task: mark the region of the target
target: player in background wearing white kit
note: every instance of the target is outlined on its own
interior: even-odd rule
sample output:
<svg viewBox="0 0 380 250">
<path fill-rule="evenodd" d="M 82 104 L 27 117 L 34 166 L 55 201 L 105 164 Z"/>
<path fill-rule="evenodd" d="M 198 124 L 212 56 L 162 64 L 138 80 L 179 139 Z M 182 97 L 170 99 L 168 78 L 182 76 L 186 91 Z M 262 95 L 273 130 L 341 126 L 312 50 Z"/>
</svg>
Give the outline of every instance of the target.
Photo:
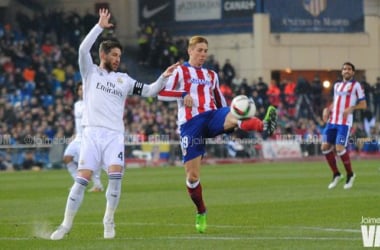
<svg viewBox="0 0 380 250">
<path fill-rule="evenodd" d="M 83 129 L 78 170 L 77 176 L 68 196 L 63 220 L 60 226 L 49 236 L 53 240 L 60 240 L 70 231 L 76 214 L 82 202 L 85 189 L 94 171 L 103 164 L 107 167 L 108 179 L 108 184 L 106 192 L 106 209 L 103 219 L 105 240 L 115 238 L 114 219 L 114 214 L 119 202 L 121 192 L 122 178 L 124 170 L 124 134 L 125 130 L 123 118 L 125 102 L 128 95 L 138 95 L 146 97 L 157 96 L 158 92 L 163 89 L 168 78 L 179 64 L 170 65 L 161 76 L 153 84 L 144 84 L 135 80 L 125 73 L 115 72 L 119 66 L 122 50 L 120 43 L 113 40 L 107 40 L 102 42 L 99 49 L 100 65 L 94 65 L 91 57 L 90 50 L 98 37 L 105 28 L 110 28 L 114 25 L 109 23 L 110 15 L 107 9 L 100 9 L 98 22 L 85 37 L 79 48 L 79 67 L 83 83 L 83 89 L 84 109 L 82 121 Z"/>
<path fill-rule="evenodd" d="M 81 123 L 82 123 L 83 107 L 83 95 L 82 82 L 78 82 L 76 88 L 76 92 L 78 99 L 74 104 L 75 131 L 75 138 L 69 144 L 65 150 L 63 158 L 63 162 L 64 162 L 66 166 L 68 171 L 74 180 L 75 181 L 77 175 L 78 163 L 79 159 L 80 145 L 82 134 L 83 129 Z M 93 187 L 88 192 L 102 192 L 104 189 L 100 179 L 101 173 L 102 168 L 99 168 L 93 175 L 92 179 L 93 183 Z"/>
</svg>

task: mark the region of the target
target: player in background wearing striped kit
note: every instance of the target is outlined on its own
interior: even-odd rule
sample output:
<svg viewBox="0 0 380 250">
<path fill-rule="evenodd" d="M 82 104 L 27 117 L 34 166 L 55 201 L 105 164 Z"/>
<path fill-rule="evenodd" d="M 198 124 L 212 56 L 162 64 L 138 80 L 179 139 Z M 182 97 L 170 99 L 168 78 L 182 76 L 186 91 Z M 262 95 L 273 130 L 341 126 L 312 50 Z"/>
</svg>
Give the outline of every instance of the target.
<svg viewBox="0 0 380 250">
<path fill-rule="evenodd" d="M 277 125 L 277 114 L 276 110 L 272 105 L 268 109 L 264 121 L 254 117 L 246 120 L 239 120 L 232 115 L 224 97 L 219 87 L 219 81 L 217 73 L 211 70 L 202 67 L 207 58 L 208 48 L 208 42 L 206 38 L 199 36 L 195 36 L 190 39 L 188 47 L 189 61 L 184 63 L 178 67 L 169 79 L 164 90 L 161 91 L 158 96 L 160 100 L 176 100 L 178 104 L 178 123 L 181 139 L 181 145 L 186 175 L 186 184 L 189 195 L 195 205 L 197 210 L 195 226 L 197 231 L 201 233 L 205 232 L 207 227 L 206 216 L 206 208 L 203 198 L 200 177 L 201 160 L 205 152 L 205 139 L 214 137 L 220 134 L 231 132 L 238 127 L 247 131 L 257 131 L 262 132 L 267 136 L 272 135 Z"/>
<path fill-rule="evenodd" d="M 346 182 L 343 188 L 348 189 L 352 188 L 354 181 L 356 177 L 352 169 L 350 157 L 347 148 L 348 139 L 353 121 L 353 110 L 366 109 L 367 105 L 364 93 L 360 83 L 354 80 L 355 66 L 349 62 L 345 62 L 342 66 L 342 70 L 341 72 L 343 80 L 342 82 L 337 82 L 334 86 L 334 97 L 332 105 L 331 105 L 323 110 L 323 119 L 327 124 L 323 132 L 323 136 L 321 148 L 323 154 L 324 154 L 328 164 L 333 173 L 333 181 L 328 185 L 328 189 L 334 189 L 343 178 L 343 177 L 339 171 L 337 165 L 335 154 L 341 158 L 346 171 Z"/>
<path fill-rule="evenodd" d="M 104 231 L 104 239 L 111 239 L 115 237 L 114 215 L 120 199 L 122 180 L 125 162 L 124 157 L 124 135 L 125 131 L 123 118 L 126 99 L 128 95 L 137 95 L 147 97 L 156 96 L 165 86 L 166 82 L 178 64 L 170 65 L 161 76 L 153 84 L 145 84 L 135 80 L 125 73 L 117 72 L 121 59 L 122 47 L 118 41 L 112 40 L 106 40 L 101 43 L 99 48 L 100 66 L 94 64 L 90 53 L 91 48 L 104 29 L 114 26 L 109 22 L 110 14 L 107 9 L 100 9 L 98 22 L 86 36 L 79 47 L 79 67 L 83 83 L 83 93 L 84 107 L 82 121 L 83 128 L 79 159 L 79 163 L 77 176 L 68 196 L 63 220 L 60 226 L 51 234 L 50 239 L 55 240 L 60 240 L 69 232 L 73 224 L 74 218 L 82 202 L 85 189 L 94 172 L 103 164 L 107 167 L 108 181 L 106 192 L 106 207 L 103 219 Z"/>
</svg>

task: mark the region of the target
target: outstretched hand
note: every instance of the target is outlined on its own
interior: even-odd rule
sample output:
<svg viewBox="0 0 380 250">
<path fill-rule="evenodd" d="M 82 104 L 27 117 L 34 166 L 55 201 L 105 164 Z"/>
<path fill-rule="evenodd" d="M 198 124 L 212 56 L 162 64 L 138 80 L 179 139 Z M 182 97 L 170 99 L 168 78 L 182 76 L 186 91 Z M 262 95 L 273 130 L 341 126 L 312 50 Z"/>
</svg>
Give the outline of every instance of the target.
<svg viewBox="0 0 380 250">
<path fill-rule="evenodd" d="M 173 64 L 167 68 L 163 74 L 164 77 L 168 77 L 172 74 L 176 67 L 177 67 L 181 64 L 178 62 L 174 64 Z"/>
<path fill-rule="evenodd" d="M 98 23 L 103 29 L 105 28 L 109 28 L 113 27 L 113 24 L 108 22 L 111 16 L 110 11 L 109 13 L 108 9 L 101 8 L 100 10 L 99 8 L 99 19 Z"/>
</svg>

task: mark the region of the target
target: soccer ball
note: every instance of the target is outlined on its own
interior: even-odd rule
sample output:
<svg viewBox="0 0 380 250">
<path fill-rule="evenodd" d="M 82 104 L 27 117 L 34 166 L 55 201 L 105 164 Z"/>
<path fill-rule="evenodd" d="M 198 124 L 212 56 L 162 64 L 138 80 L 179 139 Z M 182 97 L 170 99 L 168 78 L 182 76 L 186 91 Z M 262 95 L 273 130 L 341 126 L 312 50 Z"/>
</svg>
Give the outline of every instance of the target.
<svg viewBox="0 0 380 250">
<path fill-rule="evenodd" d="M 245 119 L 250 118 L 254 116 L 256 112 L 256 108 L 255 104 L 253 100 L 244 95 L 239 95 L 235 97 L 234 97 L 231 103 L 230 108 L 232 114 L 238 119 Z"/>
</svg>

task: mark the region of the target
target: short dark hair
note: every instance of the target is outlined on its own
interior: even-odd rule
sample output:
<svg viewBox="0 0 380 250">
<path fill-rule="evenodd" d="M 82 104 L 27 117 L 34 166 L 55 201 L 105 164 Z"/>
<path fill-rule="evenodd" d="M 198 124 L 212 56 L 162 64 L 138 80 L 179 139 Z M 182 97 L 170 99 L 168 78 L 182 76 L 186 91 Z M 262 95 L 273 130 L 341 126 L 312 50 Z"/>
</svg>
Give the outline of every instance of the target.
<svg viewBox="0 0 380 250">
<path fill-rule="evenodd" d="M 350 62 L 344 62 L 342 66 L 343 69 L 344 65 L 348 65 L 353 69 L 351 70 L 355 71 L 355 66 Z"/>
<path fill-rule="evenodd" d="M 102 50 L 105 54 L 107 54 L 114 48 L 119 48 L 121 51 L 122 53 L 123 49 L 122 46 L 120 42 L 116 40 L 105 40 L 101 42 L 99 48 L 99 54 Z"/>
</svg>

